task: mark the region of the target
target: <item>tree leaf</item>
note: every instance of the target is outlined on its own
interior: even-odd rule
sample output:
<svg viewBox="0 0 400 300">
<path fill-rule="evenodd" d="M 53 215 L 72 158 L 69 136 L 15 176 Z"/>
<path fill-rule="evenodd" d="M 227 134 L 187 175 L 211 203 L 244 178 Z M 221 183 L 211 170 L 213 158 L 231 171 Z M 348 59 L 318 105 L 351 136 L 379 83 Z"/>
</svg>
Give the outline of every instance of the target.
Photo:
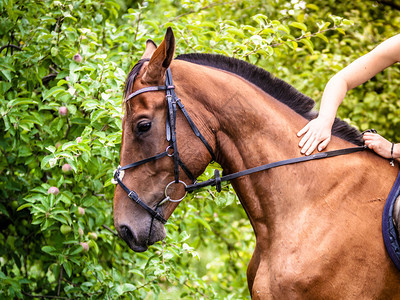
<svg viewBox="0 0 400 300">
<path fill-rule="evenodd" d="M 71 277 L 72 273 L 72 266 L 70 262 L 67 261 L 62 264 L 62 265 L 64 269 L 68 276 L 69 277 Z"/>
<path fill-rule="evenodd" d="M 305 33 L 307 30 L 307 26 L 305 24 L 298 22 L 291 22 L 289 25 L 296 28 L 303 30 Z"/>
<path fill-rule="evenodd" d="M 43 100 L 45 100 L 50 97 L 53 96 L 55 96 L 61 93 L 64 93 L 65 91 L 66 90 L 62 87 L 56 86 L 52 88 L 44 93 L 43 94 Z"/>
</svg>

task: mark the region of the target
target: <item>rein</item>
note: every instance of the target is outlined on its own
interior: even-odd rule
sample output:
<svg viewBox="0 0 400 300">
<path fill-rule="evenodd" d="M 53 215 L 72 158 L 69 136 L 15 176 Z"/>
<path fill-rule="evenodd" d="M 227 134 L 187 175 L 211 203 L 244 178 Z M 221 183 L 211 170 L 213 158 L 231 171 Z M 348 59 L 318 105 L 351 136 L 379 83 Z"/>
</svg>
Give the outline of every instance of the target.
<svg viewBox="0 0 400 300">
<path fill-rule="evenodd" d="M 152 218 L 149 235 L 150 236 L 154 218 L 164 224 L 168 222 L 157 209 L 163 204 L 167 202 L 179 202 L 183 200 L 187 193 L 208 186 L 215 186 L 217 191 L 221 192 L 221 182 L 228 181 L 243 176 L 271 169 L 276 167 L 320 159 L 349 154 L 365 150 L 367 146 L 361 146 L 318 153 L 313 155 L 294 158 L 271 163 L 226 175 L 221 177 L 219 170 L 215 170 L 214 175 L 215 178 L 203 182 L 197 183 L 196 179 L 185 165 L 180 159 L 176 139 L 176 129 L 175 131 L 177 107 L 179 108 L 185 117 L 195 135 L 200 139 L 211 155 L 212 161 L 216 161 L 216 157 L 211 146 L 200 132 L 189 115 L 181 101 L 177 96 L 174 90 L 175 88 L 172 81 L 171 70 L 168 68 L 166 72 L 165 86 L 153 86 L 140 89 L 128 95 L 124 101 L 125 102 L 143 93 L 159 91 L 165 90 L 168 110 L 167 114 L 166 129 L 166 134 L 167 140 L 170 144 L 165 151 L 154 156 L 123 166 L 119 166 L 114 172 L 114 179 L 111 183 L 119 184 L 128 195 L 128 197 L 138 204 L 152 216 Z M 141 200 L 136 192 L 130 189 L 122 182 L 124 175 L 124 171 L 165 157 L 171 157 L 174 161 L 174 181 L 170 182 L 165 188 L 165 198 L 160 201 L 154 209 L 149 206 Z M 173 184 L 182 184 L 185 188 L 185 195 L 179 199 L 171 199 L 168 195 L 168 187 Z M 193 182 L 190 186 L 179 179 L 179 166 Z"/>
<path fill-rule="evenodd" d="M 216 189 L 219 193 L 221 190 L 221 183 L 225 181 L 229 181 L 236 178 L 255 173 L 286 165 L 299 163 L 314 160 L 332 157 L 349 154 L 361 151 L 363 151 L 368 148 L 365 146 L 357 146 L 359 147 L 354 147 L 337 150 L 328 151 L 308 156 L 304 156 L 271 163 L 252 168 L 227 175 L 220 177 L 220 171 L 216 169 L 214 173 L 214 179 L 210 179 L 206 181 L 189 185 L 185 188 L 187 192 L 192 192 L 203 187 L 210 186 L 216 186 Z"/>
</svg>

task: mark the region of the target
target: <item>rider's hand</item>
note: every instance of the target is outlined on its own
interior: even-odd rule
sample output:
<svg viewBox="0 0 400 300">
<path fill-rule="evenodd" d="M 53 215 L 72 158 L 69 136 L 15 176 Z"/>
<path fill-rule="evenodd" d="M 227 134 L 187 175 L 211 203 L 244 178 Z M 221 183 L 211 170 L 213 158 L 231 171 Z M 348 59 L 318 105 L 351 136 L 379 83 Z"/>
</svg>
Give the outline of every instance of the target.
<svg viewBox="0 0 400 300">
<path fill-rule="evenodd" d="M 317 118 L 312 120 L 302 129 L 297 133 L 298 138 L 299 137 L 303 136 L 299 142 L 299 146 L 301 149 L 301 153 L 303 154 L 310 155 L 318 146 L 318 151 L 321 151 L 326 148 L 331 139 L 331 127 L 330 123 L 325 120 L 321 118 Z"/>
<path fill-rule="evenodd" d="M 364 142 L 365 140 L 365 145 L 370 149 L 371 149 L 381 156 L 385 158 L 391 158 L 392 156 L 391 151 L 392 143 L 387 140 L 378 134 L 374 133 L 366 132 L 363 136 Z"/>
</svg>

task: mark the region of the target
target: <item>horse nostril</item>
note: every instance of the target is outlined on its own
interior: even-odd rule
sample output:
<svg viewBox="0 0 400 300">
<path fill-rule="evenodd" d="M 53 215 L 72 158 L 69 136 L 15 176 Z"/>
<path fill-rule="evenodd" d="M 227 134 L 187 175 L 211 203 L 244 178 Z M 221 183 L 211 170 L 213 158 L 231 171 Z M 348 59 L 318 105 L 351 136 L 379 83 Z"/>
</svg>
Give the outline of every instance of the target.
<svg viewBox="0 0 400 300">
<path fill-rule="evenodd" d="M 124 225 L 120 227 L 120 232 L 119 232 L 121 237 L 124 241 L 128 243 L 128 245 L 130 244 L 134 241 L 134 237 L 132 231 L 126 226 Z"/>
<path fill-rule="evenodd" d="M 146 251 L 148 246 L 147 246 L 146 242 L 142 243 L 138 240 L 138 239 L 134 234 L 134 232 L 128 227 L 130 226 L 123 225 L 121 226 L 120 226 L 118 231 L 120 236 L 127 244 L 130 248 L 136 252 L 141 252 Z"/>
</svg>

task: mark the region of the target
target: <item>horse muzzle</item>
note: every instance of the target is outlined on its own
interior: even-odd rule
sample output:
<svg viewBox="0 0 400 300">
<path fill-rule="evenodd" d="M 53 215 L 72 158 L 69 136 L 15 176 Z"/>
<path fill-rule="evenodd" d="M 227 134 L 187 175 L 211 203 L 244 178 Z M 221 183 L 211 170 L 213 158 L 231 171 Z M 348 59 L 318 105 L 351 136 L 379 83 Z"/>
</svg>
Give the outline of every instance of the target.
<svg viewBox="0 0 400 300">
<path fill-rule="evenodd" d="M 127 244 L 133 251 L 138 252 L 143 252 L 147 250 L 149 246 L 155 243 L 164 239 L 166 235 L 166 232 L 164 227 L 161 223 L 157 222 L 151 222 L 151 224 L 147 224 L 135 232 L 129 224 L 125 223 L 122 224 L 117 227 L 116 228 L 119 235 Z"/>
</svg>

